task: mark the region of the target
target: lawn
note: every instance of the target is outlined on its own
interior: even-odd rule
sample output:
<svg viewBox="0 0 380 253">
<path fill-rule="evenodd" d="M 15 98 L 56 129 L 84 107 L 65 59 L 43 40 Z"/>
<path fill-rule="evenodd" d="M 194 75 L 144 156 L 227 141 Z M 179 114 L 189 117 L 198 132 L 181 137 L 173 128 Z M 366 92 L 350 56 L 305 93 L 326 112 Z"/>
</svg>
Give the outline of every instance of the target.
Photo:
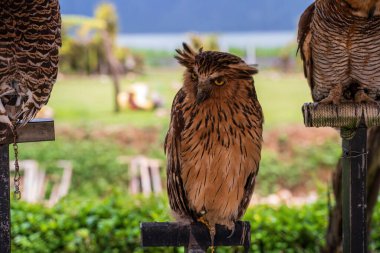
<svg viewBox="0 0 380 253">
<path fill-rule="evenodd" d="M 180 85 L 182 78 L 182 69 L 147 69 L 144 75 L 138 76 L 133 75 L 123 78 L 122 83 L 122 89 L 125 90 L 130 85 L 135 82 L 144 82 L 149 86 L 151 91 L 159 94 L 163 99 L 165 108 L 167 113 L 163 116 L 159 116 L 154 112 L 132 111 L 128 110 L 118 114 L 113 113 L 113 88 L 111 80 L 107 76 L 99 77 L 61 77 L 55 85 L 49 104 L 55 110 L 55 119 L 57 124 L 67 123 L 77 125 L 95 125 L 116 124 L 127 125 L 137 127 L 144 127 L 157 125 L 166 126 L 169 119 L 168 113 L 173 98 Z M 301 107 L 304 102 L 310 101 L 309 91 L 306 81 L 301 74 L 286 75 L 264 71 L 255 77 L 255 83 L 259 99 L 263 108 L 266 122 L 265 127 L 268 129 L 292 123 L 302 123 Z"/>
</svg>

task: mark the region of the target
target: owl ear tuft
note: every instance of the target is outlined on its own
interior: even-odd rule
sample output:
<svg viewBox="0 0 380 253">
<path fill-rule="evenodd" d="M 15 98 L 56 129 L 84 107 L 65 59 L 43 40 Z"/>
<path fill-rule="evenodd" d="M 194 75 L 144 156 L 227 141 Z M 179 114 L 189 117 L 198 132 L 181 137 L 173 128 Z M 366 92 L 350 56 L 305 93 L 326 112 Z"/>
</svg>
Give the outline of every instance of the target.
<svg viewBox="0 0 380 253">
<path fill-rule="evenodd" d="M 192 67 L 195 62 L 195 57 L 197 54 L 196 52 L 185 43 L 183 43 L 183 49 L 176 49 L 177 54 L 174 58 L 182 65 L 188 68 Z"/>
<path fill-rule="evenodd" d="M 258 69 L 258 65 L 256 64 L 251 64 L 247 65 L 249 67 L 249 71 L 251 75 L 257 74 L 259 72 Z"/>
<path fill-rule="evenodd" d="M 240 71 L 246 74 L 246 75 L 250 75 L 250 76 L 258 73 L 258 71 L 257 64 L 255 64 L 249 65 L 242 61 L 243 62 L 241 62 L 237 64 L 233 64 L 229 65 L 230 68 L 236 70 Z"/>
</svg>

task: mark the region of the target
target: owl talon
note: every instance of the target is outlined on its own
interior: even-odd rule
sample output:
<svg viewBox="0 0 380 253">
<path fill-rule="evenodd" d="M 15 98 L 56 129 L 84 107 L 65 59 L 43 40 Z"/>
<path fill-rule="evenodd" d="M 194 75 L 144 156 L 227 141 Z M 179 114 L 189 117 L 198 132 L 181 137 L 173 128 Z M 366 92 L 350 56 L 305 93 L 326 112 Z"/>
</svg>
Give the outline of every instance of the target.
<svg viewBox="0 0 380 253">
<path fill-rule="evenodd" d="M 214 241 L 216 233 L 216 231 L 215 226 L 211 226 L 209 222 L 203 216 L 199 218 L 198 217 L 197 221 L 205 225 L 209 231 L 211 243 L 210 249 L 211 247 L 211 253 L 214 253 L 215 249 L 214 245 Z"/>
<path fill-rule="evenodd" d="M 234 235 L 235 231 L 235 226 L 233 226 L 232 230 L 231 228 L 231 232 L 230 235 L 226 238 L 230 238 Z"/>
<path fill-rule="evenodd" d="M 322 104 L 331 104 L 338 105 L 341 103 L 342 91 L 342 86 L 340 85 L 335 85 L 330 91 L 327 97 L 318 102 Z"/>
<path fill-rule="evenodd" d="M 355 103 L 377 103 L 374 99 L 368 96 L 369 95 L 365 93 L 363 89 L 359 89 L 356 93 L 354 99 Z"/>
<path fill-rule="evenodd" d="M 329 95 L 328 97 L 324 99 L 319 102 L 321 104 L 328 104 L 339 105 L 340 103 L 340 97 L 334 97 Z"/>
</svg>

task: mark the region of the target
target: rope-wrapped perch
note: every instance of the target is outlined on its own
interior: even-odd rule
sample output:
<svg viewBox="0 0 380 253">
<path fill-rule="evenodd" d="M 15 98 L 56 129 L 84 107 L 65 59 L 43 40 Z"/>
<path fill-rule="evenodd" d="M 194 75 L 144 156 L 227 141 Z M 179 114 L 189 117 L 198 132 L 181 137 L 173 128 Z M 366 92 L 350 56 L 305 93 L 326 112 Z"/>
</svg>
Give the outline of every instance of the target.
<svg viewBox="0 0 380 253">
<path fill-rule="evenodd" d="M 339 105 L 326 104 L 314 103 L 305 103 L 302 108 L 303 113 L 304 117 L 304 122 L 306 127 L 324 127 L 347 128 L 352 128 L 354 129 L 358 127 L 362 121 L 368 128 L 374 126 L 380 126 L 380 105 L 373 103 L 364 104 L 348 103 L 343 103 Z"/>
</svg>

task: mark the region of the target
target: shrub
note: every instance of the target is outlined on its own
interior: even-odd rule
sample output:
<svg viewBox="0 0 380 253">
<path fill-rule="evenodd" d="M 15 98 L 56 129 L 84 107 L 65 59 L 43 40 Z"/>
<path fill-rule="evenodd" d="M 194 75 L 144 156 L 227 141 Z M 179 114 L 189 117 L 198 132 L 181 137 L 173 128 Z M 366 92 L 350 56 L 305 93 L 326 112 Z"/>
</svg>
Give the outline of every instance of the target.
<svg viewBox="0 0 380 253">
<path fill-rule="evenodd" d="M 109 252 L 143 252 L 140 246 L 139 233 L 139 223 L 143 221 L 149 222 L 154 221 L 170 221 L 167 199 L 163 197 L 132 197 L 120 194 L 113 194 L 113 196 L 102 200 L 66 199 L 52 209 L 48 209 L 40 205 L 33 205 L 22 202 L 12 202 L 12 242 L 13 252 L 41 253 L 56 252 L 70 253 Z M 311 205 L 300 207 L 289 207 L 281 206 L 276 208 L 268 206 L 256 206 L 248 210 L 243 220 L 251 221 L 252 231 L 252 252 L 318 252 L 324 240 L 324 234 L 326 226 L 327 210 L 326 204 L 322 201 Z M 374 251 L 380 249 L 379 240 L 379 228 L 374 226 L 372 235 L 373 241 L 371 247 Z M 183 249 L 154 248 L 143 250 L 147 252 L 182 252 Z M 217 252 L 237 252 L 242 249 L 219 248 Z M 378 209 L 374 217 L 374 224 L 379 223 L 380 213 Z"/>
</svg>

